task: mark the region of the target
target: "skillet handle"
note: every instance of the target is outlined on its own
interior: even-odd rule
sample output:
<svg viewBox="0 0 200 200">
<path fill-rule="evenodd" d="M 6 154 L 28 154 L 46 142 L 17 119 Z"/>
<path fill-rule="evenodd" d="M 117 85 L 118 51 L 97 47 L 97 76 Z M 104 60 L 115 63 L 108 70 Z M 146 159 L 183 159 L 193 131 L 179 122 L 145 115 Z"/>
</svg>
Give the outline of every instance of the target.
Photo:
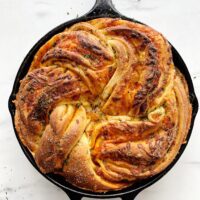
<svg viewBox="0 0 200 200">
<path fill-rule="evenodd" d="M 70 200 L 80 200 L 84 197 L 83 196 L 77 193 L 69 191 L 65 191 L 64 189 L 65 192 L 68 196 Z"/>
<path fill-rule="evenodd" d="M 140 193 L 141 190 L 138 191 L 132 192 L 131 192 L 122 196 L 121 199 L 124 200 L 134 200 L 136 196 Z"/>
<path fill-rule="evenodd" d="M 95 4 L 91 10 L 86 14 L 87 17 L 91 17 L 98 16 L 98 17 L 105 16 L 105 15 L 109 17 L 109 16 L 112 17 L 120 17 L 121 15 L 115 8 L 112 2 L 112 0 L 96 0 Z"/>
<path fill-rule="evenodd" d="M 77 193 L 70 191 L 64 190 L 64 191 L 68 196 L 70 200 L 81 200 L 84 196 L 78 193 Z M 125 194 L 119 197 L 123 200 L 134 200 L 137 195 L 138 195 L 141 190 L 139 190 L 137 191 L 131 192 L 127 194 Z M 113 197 L 107 197 L 110 198 L 115 198 Z M 100 198 L 99 196 L 98 199 Z"/>
</svg>

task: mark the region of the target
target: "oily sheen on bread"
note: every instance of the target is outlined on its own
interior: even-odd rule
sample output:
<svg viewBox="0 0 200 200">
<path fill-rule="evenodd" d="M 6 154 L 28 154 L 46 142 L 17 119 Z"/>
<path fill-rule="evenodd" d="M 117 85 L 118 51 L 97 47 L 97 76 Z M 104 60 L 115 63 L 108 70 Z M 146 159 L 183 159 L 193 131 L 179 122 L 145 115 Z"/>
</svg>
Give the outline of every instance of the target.
<svg viewBox="0 0 200 200">
<path fill-rule="evenodd" d="M 17 131 L 22 142 L 31 152 L 38 166 L 43 173 L 55 173 L 63 176 L 70 183 L 78 187 L 96 192 L 104 192 L 114 190 L 119 190 L 128 186 L 139 180 L 150 177 L 162 171 L 173 161 L 186 137 L 190 126 L 192 108 L 190 103 L 187 84 L 184 77 L 174 65 L 170 45 L 162 35 L 148 26 L 120 19 L 100 18 L 89 21 L 78 23 L 51 38 L 48 42 L 39 49 L 34 58 L 27 74 L 21 82 L 15 102 L 16 107 L 15 124 Z"/>
</svg>

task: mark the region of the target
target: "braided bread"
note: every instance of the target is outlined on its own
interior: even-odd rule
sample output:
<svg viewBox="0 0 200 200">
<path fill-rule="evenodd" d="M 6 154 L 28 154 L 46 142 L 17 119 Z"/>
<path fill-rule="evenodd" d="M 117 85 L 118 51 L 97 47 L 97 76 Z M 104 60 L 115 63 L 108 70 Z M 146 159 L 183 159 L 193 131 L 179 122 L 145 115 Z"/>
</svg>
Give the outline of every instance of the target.
<svg viewBox="0 0 200 200">
<path fill-rule="evenodd" d="M 100 18 L 85 22 L 78 23 L 51 38 L 47 43 L 42 46 L 36 54 L 25 78 L 21 81 L 20 86 L 15 102 L 16 107 L 15 124 L 17 131 L 22 142 L 32 154 L 40 170 L 44 173 L 53 173 L 61 175 L 70 183 L 81 188 L 97 192 L 104 192 L 112 190 L 119 190 L 132 184 L 136 181 L 150 177 L 162 171 L 173 161 L 186 137 L 190 126 L 192 108 L 189 99 L 187 84 L 184 77 L 173 64 L 171 48 L 166 39 L 158 32 L 147 26 L 125 20 L 108 18 Z"/>
</svg>

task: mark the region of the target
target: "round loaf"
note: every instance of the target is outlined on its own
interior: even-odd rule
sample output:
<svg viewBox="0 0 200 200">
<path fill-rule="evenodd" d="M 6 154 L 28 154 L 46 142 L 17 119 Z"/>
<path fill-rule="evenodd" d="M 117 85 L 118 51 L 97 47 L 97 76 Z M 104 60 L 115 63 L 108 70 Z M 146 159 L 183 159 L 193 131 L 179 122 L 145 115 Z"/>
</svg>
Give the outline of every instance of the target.
<svg viewBox="0 0 200 200">
<path fill-rule="evenodd" d="M 34 58 L 27 74 L 21 82 L 15 102 L 16 107 L 15 124 L 17 131 L 22 142 L 32 154 L 40 170 L 44 173 L 55 173 L 63 176 L 70 183 L 83 189 L 98 192 L 104 192 L 112 190 L 119 190 L 128 186 L 139 180 L 150 177 L 162 171 L 173 161 L 186 137 L 190 127 L 191 115 L 192 110 L 189 98 L 187 83 L 184 77 L 174 65 L 170 45 L 162 35 L 148 26 L 120 19 L 100 18 L 89 21 L 78 23 L 53 37 L 39 49 Z"/>
</svg>

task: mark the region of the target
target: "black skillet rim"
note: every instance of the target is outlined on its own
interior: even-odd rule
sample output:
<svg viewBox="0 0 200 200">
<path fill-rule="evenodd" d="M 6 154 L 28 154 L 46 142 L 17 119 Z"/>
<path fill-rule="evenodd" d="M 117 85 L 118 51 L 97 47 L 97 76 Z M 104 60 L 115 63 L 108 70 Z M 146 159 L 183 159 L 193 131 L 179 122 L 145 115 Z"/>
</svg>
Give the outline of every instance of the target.
<svg viewBox="0 0 200 200">
<path fill-rule="evenodd" d="M 47 179 L 62 189 L 69 194 L 72 193 L 76 193 L 81 196 L 89 197 L 104 198 L 109 198 L 118 197 L 133 193 L 137 193 L 142 190 L 151 185 L 157 181 L 165 175 L 175 164 L 181 156 L 185 149 L 190 138 L 194 123 L 195 117 L 197 113 L 198 109 L 198 101 L 194 91 L 194 89 L 190 74 L 184 62 L 179 54 L 176 49 L 172 45 L 172 51 L 174 63 L 184 75 L 186 79 L 188 84 L 191 103 L 193 108 L 191 124 L 189 132 L 187 138 L 187 142 L 181 146 L 179 152 L 173 162 L 164 170 L 158 174 L 150 178 L 144 180 L 137 184 L 121 190 L 104 193 L 97 193 L 81 189 L 70 184 L 62 180 L 62 182 L 54 179 L 58 179 L 62 178 L 53 174 L 43 174 L 38 168 L 32 156 L 26 147 L 23 145 L 18 136 L 14 123 L 15 106 L 12 101 L 15 100 L 16 94 L 19 88 L 20 83 L 19 82 L 26 74 L 28 70 L 33 57 L 40 47 L 54 35 L 58 33 L 63 31 L 65 28 L 82 21 L 87 21 L 92 19 L 104 17 L 119 18 L 143 24 L 135 20 L 124 16 L 115 10 L 113 6 L 111 1 L 99 0 L 95 5 L 90 12 L 79 18 L 71 20 L 60 25 L 55 28 L 49 32 L 44 36 L 34 45 L 25 58 L 20 67 L 16 76 L 11 94 L 9 100 L 8 105 L 12 120 L 13 127 L 18 141 L 24 153 L 33 166 Z M 103 6 L 101 2 L 105 3 L 106 2 Z M 102 5 L 99 6 L 98 3 Z"/>
</svg>

